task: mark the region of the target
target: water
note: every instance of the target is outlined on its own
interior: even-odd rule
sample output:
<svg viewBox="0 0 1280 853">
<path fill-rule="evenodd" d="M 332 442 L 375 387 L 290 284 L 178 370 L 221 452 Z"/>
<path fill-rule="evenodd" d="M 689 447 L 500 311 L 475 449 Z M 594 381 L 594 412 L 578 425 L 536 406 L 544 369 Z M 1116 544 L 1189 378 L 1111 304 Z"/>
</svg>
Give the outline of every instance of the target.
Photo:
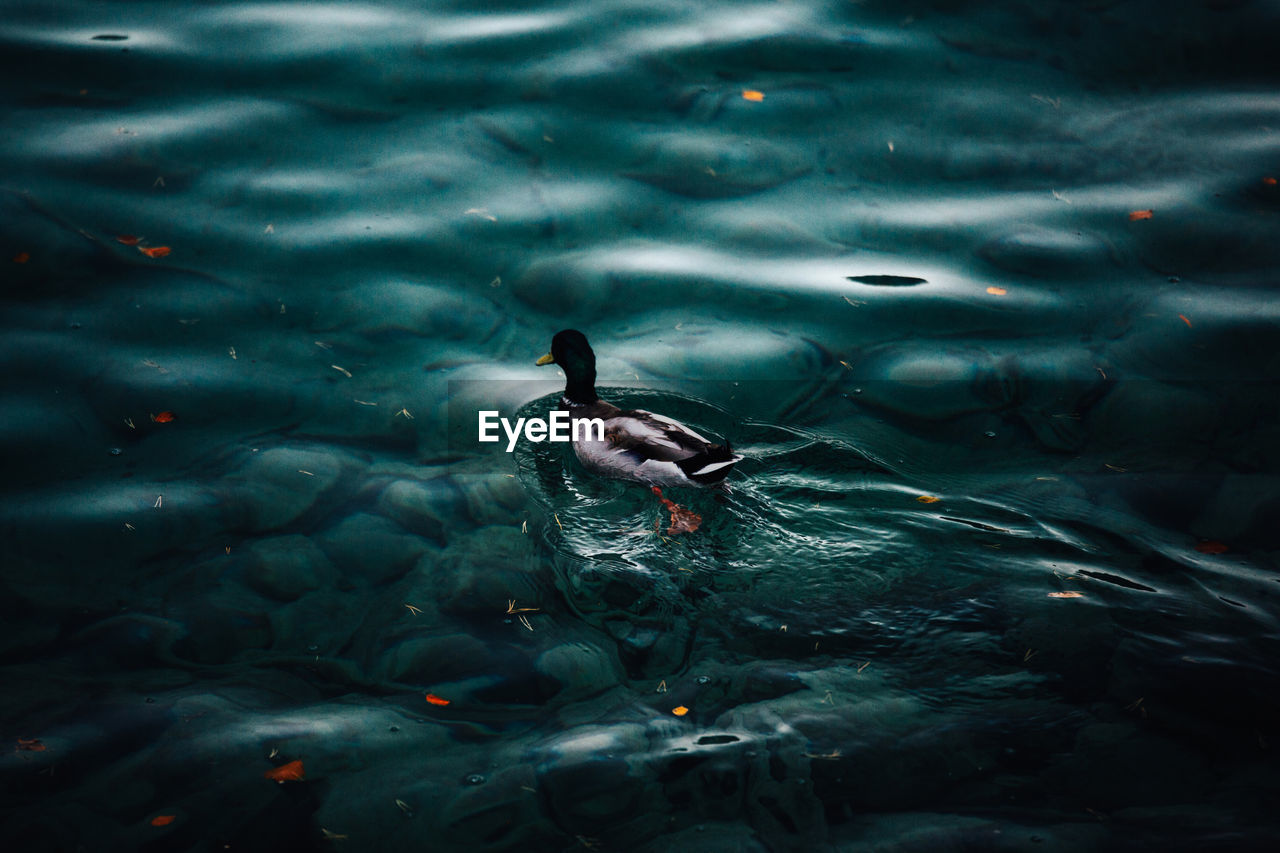
<svg viewBox="0 0 1280 853">
<path fill-rule="evenodd" d="M 1271 843 L 1277 792 L 1277 429 L 1280 110 L 1272 52 L 1280 8 L 1273 2 L 891 3 L 123 4 L 10 3 L 0 25 L 5 116 L 0 136 L 4 354 L 2 639 L 4 834 L 9 849 L 697 850 L 1246 849 Z M 536 416 L 555 404 L 560 372 L 532 364 L 565 326 L 592 338 L 608 398 L 672 414 L 745 454 L 726 493 L 667 490 L 703 520 L 694 534 L 670 534 L 668 512 L 640 485 L 592 479 L 560 445 L 522 443 L 513 453 L 474 441 L 477 410 Z"/>
</svg>

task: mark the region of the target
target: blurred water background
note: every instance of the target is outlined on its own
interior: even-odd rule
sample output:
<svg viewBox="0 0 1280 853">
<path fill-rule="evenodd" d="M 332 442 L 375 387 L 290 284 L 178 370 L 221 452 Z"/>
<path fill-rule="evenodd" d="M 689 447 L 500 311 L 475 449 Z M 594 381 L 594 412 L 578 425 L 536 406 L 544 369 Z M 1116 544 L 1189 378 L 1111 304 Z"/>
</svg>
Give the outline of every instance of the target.
<svg viewBox="0 0 1280 853">
<path fill-rule="evenodd" d="M 1280 101 L 1275 56 L 1280 4 L 1262 0 L 632 2 L 8 2 L 0 22 L 1 484 L 0 520 L 1 822 L 6 850 L 1271 850 L 1277 827 L 1280 378 Z M 667 535 L 667 512 L 641 485 L 592 479 L 561 445 L 523 443 L 512 455 L 473 440 L 477 411 L 539 415 L 555 404 L 560 372 L 532 365 L 565 326 L 591 337 L 608 397 L 677 416 L 745 454 L 727 493 L 667 492 L 704 519 L 695 534 Z"/>
</svg>

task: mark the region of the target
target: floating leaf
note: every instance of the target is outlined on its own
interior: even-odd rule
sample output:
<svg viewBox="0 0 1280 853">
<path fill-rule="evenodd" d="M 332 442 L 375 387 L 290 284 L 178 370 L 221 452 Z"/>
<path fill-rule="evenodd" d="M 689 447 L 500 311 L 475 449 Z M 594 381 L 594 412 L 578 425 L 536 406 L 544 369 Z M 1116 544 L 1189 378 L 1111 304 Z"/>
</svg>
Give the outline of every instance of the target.
<svg viewBox="0 0 1280 853">
<path fill-rule="evenodd" d="M 1178 316 L 1188 327 L 1192 327 L 1192 323 L 1187 316 L 1183 314 L 1179 314 Z"/>
<path fill-rule="evenodd" d="M 938 497 L 930 495 L 919 495 L 916 499 L 919 503 L 930 504 L 938 502 L 942 499 Z"/>
<path fill-rule="evenodd" d="M 116 238 L 117 242 L 127 246 L 135 246 L 140 242 L 141 238 L 133 235 L 118 235 Z"/>
<path fill-rule="evenodd" d="M 16 749 L 19 751 L 26 751 L 41 752 L 46 751 L 47 747 L 37 738 L 26 738 L 18 737 L 16 743 Z"/>
<path fill-rule="evenodd" d="M 878 286 L 912 286 L 927 283 L 926 279 L 917 277 L 882 274 L 869 274 L 871 275 L 847 276 L 846 279 L 853 282 Z"/>
<path fill-rule="evenodd" d="M 20 252 L 12 258 L 13 262 L 19 264 L 25 264 L 30 260 L 30 256 L 28 252 Z"/>
<path fill-rule="evenodd" d="M 1150 208 L 1145 210 L 1135 210 L 1130 212 L 1128 216 L 1130 221 L 1148 220 L 1153 218 L 1154 212 Z"/>
<path fill-rule="evenodd" d="M 1277 178 L 1271 176 L 1267 176 L 1262 179 L 1262 183 L 1269 186 L 1277 186 Z"/>
<path fill-rule="evenodd" d="M 672 713 L 677 716 L 682 716 L 686 715 L 690 710 L 686 707 L 681 705 L 676 707 L 672 709 Z"/>
<path fill-rule="evenodd" d="M 425 693 L 425 699 L 429 704 L 437 706 L 446 706 L 450 704 L 451 700 L 446 699 L 431 693 Z"/>
<path fill-rule="evenodd" d="M 172 411 L 163 411 L 159 413 L 151 416 L 151 420 L 156 423 L 168 423 L 172 422 L 177 418 Z"/>
<path fill-rule="evenodd" d="M 764 93 L 756 90 L 743 90 L 742 95 L 743 99 L 750 101 L 757 102 L 763 101 L 765 96 Z"/>
<path fill-rule="evenodd" d="M 305 777 L 304 769 L 302 760 L 295 760 L 288 763 L 264 772 L 264 777 L 271 780 L 281 783 L 289 781 L 302 781 Z"/>
<path fill-rule="evenodd" d="M 986 288 L 986 292 L 991 295 L 1002 296 L 1007 294 L 1007 290 L 1004 288 L 996 286 L 990 286 Z"/>
<path fill-rule="evenodd" d="M 159 258 L 167 256 L 171 253 L 171 248 L 166 246 L 148 247 L 143 247 L 139 246 L 139 251 L 150 258 Z"/>
<path fill-rule="evenodd" d="M 1059 592 L 1048 593 L 1048 597 L 1058 599 L 1065 599 L 1082 598 L 1084 594 L 1077 591 L 1063 591 Z"/>
<path fill-rule="evenodd" d="M 174 822 L 176 815 L 169 814 L 171 815 L 157 815 L 150 820 L 150 825 L 158 827 L 166 826 Z"/>
<path fill-rule="evenodd" d="M 1229 546 L 1219 541 L 1213 540 L 1207 540 L 1196 544 L 1195 549 L 1202 553 L 1214 555 L 1224 553 L 1229 550 Z"/>
</svg>

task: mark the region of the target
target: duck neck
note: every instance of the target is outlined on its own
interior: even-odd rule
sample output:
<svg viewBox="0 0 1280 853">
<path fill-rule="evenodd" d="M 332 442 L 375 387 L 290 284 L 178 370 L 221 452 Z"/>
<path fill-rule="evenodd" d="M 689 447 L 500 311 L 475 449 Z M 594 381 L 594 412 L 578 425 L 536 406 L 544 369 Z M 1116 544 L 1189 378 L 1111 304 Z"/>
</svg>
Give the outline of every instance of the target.
<svg viewBox="0 0 1280 853">
<path fill-rule="evenodd" d="M 594 388 L 595 370 L 590 371 L 568 377 L 563 398 L 571 405 L 588 405 L 599 400 Z"/>
</svg>

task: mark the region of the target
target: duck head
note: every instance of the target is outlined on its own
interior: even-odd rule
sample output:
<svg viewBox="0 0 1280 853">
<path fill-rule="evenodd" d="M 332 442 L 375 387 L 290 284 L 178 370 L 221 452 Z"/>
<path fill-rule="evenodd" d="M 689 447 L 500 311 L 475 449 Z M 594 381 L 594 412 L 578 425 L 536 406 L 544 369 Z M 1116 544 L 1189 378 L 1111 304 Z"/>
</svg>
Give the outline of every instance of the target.
<svg viewBox="0 0 1280 853">
<path fill-rule="evenodd" d="M 554 334 L 550 353 L 537 360 L 537 365 L 556 364 L 562 368 L 566 377 L 565 397 L 574 404 L 589 404 L 598 401 L 594 386 L 596 375 L 596 362 L 594 354 L 585 336 L 577 330 L 567 329 Z"/>
</svg>

